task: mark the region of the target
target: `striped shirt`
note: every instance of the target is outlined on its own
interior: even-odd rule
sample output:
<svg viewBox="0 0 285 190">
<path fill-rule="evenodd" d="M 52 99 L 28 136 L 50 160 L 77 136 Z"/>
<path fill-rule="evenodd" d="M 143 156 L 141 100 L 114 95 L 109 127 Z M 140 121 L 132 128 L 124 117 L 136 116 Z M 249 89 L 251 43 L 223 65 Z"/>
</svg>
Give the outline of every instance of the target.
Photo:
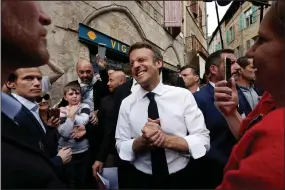
<svg viewBox="0 0 285 190">
<path fill-rule="evenodd" d="M 58 129 L 60 136 L 58 150 L 59 150 L 64 147 L 69 147 L 72 149 L 72 153 L 75 154 L 81 153 L 87 151 L 89 147 L 89 143 L 87 139 L 84 137 L 80 139 L 73 139 L 71 136 L 75 125 L 86 125 L 89 121 L 90 112 L 90 108 L 88 104 L 82 103 L 81 103 L 79 108 L 75 116 L 75 117 L 74 121 L 67 117 L 67 112 L 68 114 L 69 107 L 63 107 L 61 108 L 60 119 L 60 125 Z"/>
</svg>

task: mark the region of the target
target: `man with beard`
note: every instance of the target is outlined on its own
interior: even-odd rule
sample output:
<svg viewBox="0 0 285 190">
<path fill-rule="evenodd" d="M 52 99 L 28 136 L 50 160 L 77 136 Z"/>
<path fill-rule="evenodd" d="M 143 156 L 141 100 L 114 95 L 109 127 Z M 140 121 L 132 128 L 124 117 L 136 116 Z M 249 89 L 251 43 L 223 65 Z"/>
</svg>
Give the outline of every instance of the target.
<svg viewBox="0 0 285 190">
<path fill-rule="evenodd" d="M 235 81 L 232 80 L 232 88 L 227 87 L 228 81 L 221 81 L 216 84 L 215 93 L 215 103 L 228 122 L 230 129 L 239 141 L 233 149 L 229 160 L 224 170 L 224 175 L 222 183 L 216 189 L 284 189 L 284 118 L 285 96 L 285 80 L 284 47 L 285 42 L 284 35 L 284 17 L 285 1 L 275 1 L 272 5 L 263 19 L 258 32 L 259 36 L 258 39 L 245 56 L 253 59 L 253 64 L 256 69 L 256 79 L 255 84 L 266 91 L 262 97 L 259 103 L 246 119 L 242 120 L 236 108 L 238 103 L 237 92 L 234 86 Z"/>
<path fill-rule="evenodd" d="M 24 117 L 24 124 L 21 122 L 16 123 L 14 118 L 21 117 L 23 109 L 27 109 L 21 103 L 4 93 L 1 93 L 2 98 L 1 121 L 1 139 L 2 155 L 1 159 L 2 185 L 2 189 L 35 189 L 64 188 L 64 186 L 59 180 L 54 167 L 50 160 L 43 151 L 43 144 L 34 136 L 30 134 L 38 134 L 38 127 L 31 117 Z M 33 1 L 13 1 L 3 0 L 1 6 L 1 27 L 2 53 L 1 60 L 2 67 L 1 78 L 2 82 L 6 80 L 10 74 L 19 68 L 38 67 L 47 63 L 49 58 L 49 54 L 46 48 L 46 36 L 47 32 L 43 26 L 51 24 L 49 16 L 44 13 L 37 2 Z"/>
<path fill-rule="evenodd" d="M 240 67 L 237 63 L 235 55 L 233 50 L 227 49 L 222 49 L 224 50 L 219 50 L 213 53 L 207 58 L 205 68 L 206 75 L 209 76 L 209 80 L 208 84 L 197 92 L 193 94 L 198 105 L 202 112 L 204 116 L 207 129 L 210 130 L 211 149 L 209 151 L 205 156 L 198 160 L 194 160 L 192 164 L 195 187 L 200 188 L 210 189 L 214 188 L 221 182 L 223 173 L 223 169 L 228 160 L 232 148 L 236 142 L 235 138 L 232 134 L 222 114 L 219 112 L 214 103 L 214 91 L 215 83 L 224 80 L 225 72 L 225 57 L 229 58 L 232 64 L 231 69 L 232 77 L 237 78 Z M 241 91 L 239 89 L 239 110 L 241 114 L 248 114 L 251 110 L 246 99 Z"/>
</svg>

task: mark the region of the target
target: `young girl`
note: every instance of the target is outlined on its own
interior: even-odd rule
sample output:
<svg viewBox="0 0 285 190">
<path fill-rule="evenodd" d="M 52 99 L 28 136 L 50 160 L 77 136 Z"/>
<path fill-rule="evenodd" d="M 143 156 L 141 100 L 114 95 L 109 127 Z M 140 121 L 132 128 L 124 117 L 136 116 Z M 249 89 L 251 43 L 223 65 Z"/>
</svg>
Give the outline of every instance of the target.
<svg viewBox="0 0 285 190">
<path fill-rule="evenodd" d="M 64 166 L 64 174 L 66 178 L 67 186 L 72 189 L 76 188 L 80 189 L 84 187 L 87 170 L 87 164 L 89 144 L 87 139 L 84 136 L 86 132 L 83 127 L 89 122 L 90 108 L 88 104 L 81 103 L 81 90 L 79 85 L 75 81 L 67 84 L 64 88 L 64 99 L 68 102 L 68 106 L 60 108 L 60 125 L 58 129 L 60 135 L 59 144 L 59 150 L 63 147 L 70 147 L 72 150 L 72 158 L 71 162 Z"/>
</svg>

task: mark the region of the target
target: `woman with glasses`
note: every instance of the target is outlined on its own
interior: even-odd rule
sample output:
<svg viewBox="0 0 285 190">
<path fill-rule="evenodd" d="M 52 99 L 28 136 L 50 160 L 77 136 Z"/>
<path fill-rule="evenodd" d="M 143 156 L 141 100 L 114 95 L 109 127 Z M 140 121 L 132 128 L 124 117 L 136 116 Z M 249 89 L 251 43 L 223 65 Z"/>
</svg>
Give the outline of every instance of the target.
<svg viewBox="0 0 285 190">
<path fill-rule="evenodd" d="M 39 108 L 39 113 L 41 117 L 41 118 L 45 124 L 51 127 L 55 127 L 56 128 L 58 127 L 60 122 L 59 119 L 59 113 L 60 113 L 59 109 L 51 109 L 51 98 L 49 94 L 43 92 L 41 96 L 37 98 L 36 99 L 37 104 L 38 102 Z"/>
</svg>

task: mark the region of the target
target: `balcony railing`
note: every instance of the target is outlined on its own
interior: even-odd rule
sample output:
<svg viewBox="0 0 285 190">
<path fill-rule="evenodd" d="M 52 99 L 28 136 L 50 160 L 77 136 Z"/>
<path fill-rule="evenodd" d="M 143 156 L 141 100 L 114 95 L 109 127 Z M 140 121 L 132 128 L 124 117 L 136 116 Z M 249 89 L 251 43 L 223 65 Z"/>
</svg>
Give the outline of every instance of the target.
<svg viewBox="0 0 285 190">
<path fill-rule="evenodd" d="M 197 38 L 195 35 L 190 36 L 186 37 L 186 48 L 187 52 L 195 52 L 193 51 L 201 53 L 206 57 L 208 57 L 209 53 L 207 51 L 201 43 Z"/>
</svg>

